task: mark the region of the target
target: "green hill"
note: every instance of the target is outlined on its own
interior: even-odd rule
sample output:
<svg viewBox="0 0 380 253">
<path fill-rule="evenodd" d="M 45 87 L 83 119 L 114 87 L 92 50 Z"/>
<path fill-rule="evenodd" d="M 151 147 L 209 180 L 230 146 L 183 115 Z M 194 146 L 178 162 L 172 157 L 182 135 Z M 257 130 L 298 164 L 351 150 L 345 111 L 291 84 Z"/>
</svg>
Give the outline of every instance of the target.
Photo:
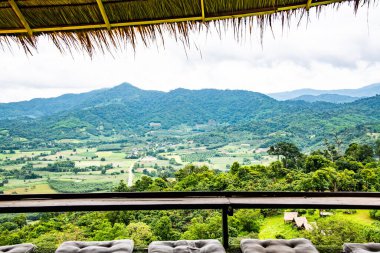
<svg viewBox="0 0 380 253">
<path fill-rule="evenodd" d="M 341 134 L 352 139 L 360 138 L 378 130 L 380 119 L 380 96 L 371 97 L 344 104 L 336 104 L 321 102 L 309 103 L 302 101 L 278 101 L 260 93 L 238 90 L 217 90 L 211 89 L 197 90 L 177 89 L 169 92 L 149 91 L 139 89 L 129 84 L 125 83 L 113 88 L 75 95 L 66 95 L 56 98 L 0 105 L 0 130 L 6 131 L 8 136 L 15 136 L 28 139 L 54 140 L 71 138 L 78 139 L 85 139 L 91 136 L 108 136 L 119 134 L 127 136 L 133 133 L 144 133 L 151 130 L 150 123 L 160 123 L 162 129 L 168 129 L 181 125 L 194 126 L 198 124 L 206 124 L 211 121 L 217 123 L 216 132 L 229 133 L 238 135 L 242 132 L 249 133 L 251 138 L 261 140 L 264 144 L 284 140 L 296 142 L 305 147 L 321 143 L 326 138 Z"/>
</svg>

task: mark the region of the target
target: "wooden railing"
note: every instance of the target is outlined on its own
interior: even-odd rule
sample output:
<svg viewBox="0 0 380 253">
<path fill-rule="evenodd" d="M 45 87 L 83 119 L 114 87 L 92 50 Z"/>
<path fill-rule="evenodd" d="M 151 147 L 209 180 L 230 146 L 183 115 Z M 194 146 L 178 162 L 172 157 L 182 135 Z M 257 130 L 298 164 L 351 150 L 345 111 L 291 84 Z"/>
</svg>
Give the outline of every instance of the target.
<svg viewBox="0 0 380 253">
<path fill-rule="evenodd" d="M 159 210 L 182 209 L 220 209 L 222 213 L 223 241 L 224 247 L 228 249 L 228 216 L 233 216 L 233 209 L 249 209 L 271 208 L 282 209 L 291 208 L 314 209 L 380 209 L 380 193 L 348 192 L 326 192 L 322 193 L 318 192 L 141 192 L 135 193 L 96 193 L 74 194 L 34 194 L 12 195 L 0 195 L 0 213 L 50 212 L 83 211 L 139 210 Z"/>
</svg>

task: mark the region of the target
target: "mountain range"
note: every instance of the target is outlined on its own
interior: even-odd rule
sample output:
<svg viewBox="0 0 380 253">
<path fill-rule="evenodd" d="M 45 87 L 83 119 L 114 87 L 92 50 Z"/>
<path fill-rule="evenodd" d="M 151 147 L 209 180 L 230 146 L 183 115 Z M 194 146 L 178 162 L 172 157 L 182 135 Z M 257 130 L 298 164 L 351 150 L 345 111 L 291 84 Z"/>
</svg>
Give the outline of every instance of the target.
<svg viewBox="0 0 380 253">
<path fill-rule="evenodd" d="M 196 90 L 178 89 L 168 92 L 142 90 L 126 82 L 113 88 L 98 90 L 81 94 L 70 94 L 48 99 L 35 99 L 23 102 L 0 104 L 0 138 L 10 137 L 31 140 L 85 139 L 95 136 L 128 135 L 132 133 L 139 133 L 143 134 L 151 130 L 150 123 L 154 122 L 159 123 L 164 130 L 184 124 L 190 126 L 207 123 L 211 120 L 217 122 L 219 126 L 215 131 L 219 133 L 234 135 L 238 139 L 242 132 L 249 133 L 251 140 L 256 140 L 264 144 L 284 140 L 292 141 L 304 146 L 315 145 L 322 142 L 326 138 L 332 138 L 337 135 L 354 140 L 375 132 L 380 132 L 380 96 L 376 96 L 357 100 L 351 103 L 337 104 L 322 102 L 309 103 L 304 101 L 278 101 L 264 94 L 240 90 L 218 90 L 212 89 Z"/>
<path fill-rule="evenodd" d="M 313 103 L 314 102 L 319 102 L 338 103 L 348 103 L 356 101 L 357 100 L 361 98 L 357 97 L 354 97 L 342 95 L 334 94 L 323 94 L 319 95 L 315 95 L 317 96 L 311 95 L 303 95 L 289 100 L 299 100 Z"/>
<path fill-rule="evenodd" d="M 343 103 L 352 102 L 361 98 L 369 97 L 374 96 L 380 94 L 380 83 L 373 84 L 356 89 L 349 89 L 327 90 L 304 89 L 275 93 L 267 94 L 271 97 L 277 100 L 301 100 L 309 102 L 322 101 L 320 102 Z"/>
</svg>

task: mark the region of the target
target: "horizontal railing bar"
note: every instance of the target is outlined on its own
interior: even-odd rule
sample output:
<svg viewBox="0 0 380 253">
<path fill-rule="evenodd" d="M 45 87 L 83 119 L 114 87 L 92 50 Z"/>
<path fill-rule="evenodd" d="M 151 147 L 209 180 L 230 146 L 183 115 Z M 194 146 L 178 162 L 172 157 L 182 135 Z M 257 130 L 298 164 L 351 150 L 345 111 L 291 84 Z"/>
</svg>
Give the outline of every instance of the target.
<svg viewBox="0 0 380 253">
<path fill-rule="evenodd" d="M 16 200 L 31 199 L 72 199 L 89 198 L 93 199 L 102 198 L 167 198 L 202 197 L 303 197 L 307 198 L 312 197 L 376 197 L 380 198 L 380 192 L 241 192 L 230 191 L 226 192 L 132 192 L 110 193 L 73 193 L 51 194 L 16 194 L 14 195 L 0 194 L 0 201 Z"/>
<path fill-rule="evenodd" d="M 291 208 L 318 209 L 380 209 L 380 193 L 352 192 L 259 192 L 138 192 L 130 193 L 93 193 L 71 194 L 36 194 L 14 195 L 0 195 L 0 213 L 41 212 L 87 211 L 133 210 L 158 210 L 181 209 L 211 209 L 244 208 L 256 209 L 265 208 L 276 208 L 280 209 Z"/>
</svg>

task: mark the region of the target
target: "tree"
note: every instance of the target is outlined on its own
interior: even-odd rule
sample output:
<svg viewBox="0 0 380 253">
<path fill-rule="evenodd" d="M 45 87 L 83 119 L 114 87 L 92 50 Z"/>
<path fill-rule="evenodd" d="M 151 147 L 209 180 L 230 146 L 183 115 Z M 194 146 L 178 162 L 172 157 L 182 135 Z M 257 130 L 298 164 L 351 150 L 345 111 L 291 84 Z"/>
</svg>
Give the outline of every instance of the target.
<svg viewBox="0 0 380 253">
<path fill-rule="evenodd" d="M 305 169 L 307 173 L 315 171 L 323 168 L 326 167 L 332 166 L 332 162 L 321 155 L 311 155 L 306 158 L 305 165 Z"/>
<path fill-rule="evenodd" d="M 378 139 L 375 143 L 375 149 L 374 147 L 375 153 L 375 155 L 380 158 L 380 139 Z"/>
<path fill-rule="evenodd" d="M 188 164 L 183 168 L 179 170 L 175 173 L 175 176 L 177 181 L 181 181 L 181 180 L 189 175 L 193 174 L 197 174 L 209 171 L 209 169 L 207 166 L 203 166 L 199 167 L 192 164 Z"/>
<path fill-rule="evenodd" d="M 135 184 L 132 188 L 135 191 L 141 192 L 142 191 L 147 191 L 153 182 L 153 179 L 149 177 L 145 176 L 142 176 L 141 179 L 137 180 Z"/>
<path fill-rule="evenodd" d="M 221 238 L 222 236 L 222 229 L 220 223 L 221 225 L 222 219 L 219 213 L 213 213 L 213 215 L 204 220 L 202 219 L 204 218 L 193 218 L 186 232 L 182 235 L 181 239 L 190 240 L 195 240 L 200 238 L 205 239 L 214 239 Z M 233 232 L 232 234 L 230 233 L 231 236 L 233 236 Z"/>
<path fill-rule="evenodd" d="M 320 169 L 312 173 L 311 180 L 311 185 L 315 191 L 325 191 L 327 190 L 332 191 L 337 191 L 337 173 L 335 169 L 331 167 L 327 167 L 327 168 Z"/>
<path fill-rule="evenodd" d="M 142 222 L 137 222 L 135 223 L 130 223 L 126 228 L 126 233 L 122 236 L 129 238 L 133 240 L 136 246 L 141 246 L 148 245 L 151 241 L 156 240 L 156 238 L 147 224 Z"/>
<path fill-rule="evenodd" d="M 169 217 L 167 216 L 162 216 L 157 222 L 154 227 L 154 234 L 157 235 L 159 240 L 173 240 L 172 235 L 173 234 L 172 229 L 172 223 Z"/>
<path fill-rule="evenodd" d="M 365 168 L 361 170 L 360 169 L 359 176 L 360 180 L 361 180 L 363 191 L 376 191 L 380 189 L 379 178 L 378 174 L 379 174 L 378 170 L 373 168 Z"/>
<path fill-rule="evenodd" d="M 120 180 L 119 184 L 113 189 L 113 192 L 128 192 L 129 190 L 128 186 L 127 185 L 124 181 L 125 180 Z"/>
<path fill-rule="evenodd" d="M 354 171 L 355 173 L 359 171 L 360 169 L 364 168 L 363 164 L 360 162 L 349 160 L 346 158 L 343 157 L 341 158 L 335 162 L 336 166 L 339 171 L 342 171 L 346 169 L 349 170 Z"/>
<path fill-rule="evenodd" d="M 178 164 L 176 160 L 174 159 L 176 158 L 170 158 L 169 160 L 169 164 L 173 165 L 177 165 Z"/>
<path fill-rule="evenodd" d="M 368 145 L 362 145 L 355 143 L 351 143 L 345 152 L 345 156 L 350 158 L 356 161 L 364 163 L 370 162 L 373 160 L 374 152 L 372 147 Z"/>
<path fill-rule="evenodd" d="M 336 178 L 337 183 L 337 187 L 338 191 L 355 191 L 357 186 L 357 182 L 355 178 L 355 173 L 354 171 L 345 169 L 344 171 L 339 171 L 337 174 L 337 180 Z"/>
<path fill-rule="evenodd" d="M 249 209 L 239 209 L 239 210 L 235 212 L 233 216 L 231 218 L 231 226 L 235 228 L 238 232 L 239 230 L 239 235 L 245 236 L 243 235 L 245 235 L 253 232 L 258 233 L 263 219 L 263 215 L 261 214 L 260 210 L 256 209 L 257 210 Z"/>
<path fill-rule="evenodd" d="M 241 165 L 237 162 L 235 162 L 231 165 L 233 166 L 230 166 L 230 170 L 229 170 L 232 174 L 236 174 L 240 166 Z"/>
<path fill-rule="evenodd" d="M 269 165 L 270 171 L 269 169 L 271 176 L 272 176 L 276 178 L 281 178 L 286 176 L 289 171 L 285 168 L 283 166 L 281 162 L 279 161 L 275 161 L 277 162 L 273 162 Z"/>
<path fill-rule="evenodd" d="M 336 217 L 331 217 L 318 220 L 317 226 L 312 230 L 304 232 L 305 238 L 309 238 L 313 244 L 317 245 L 321 245 L 328 246 L 330 250 L 333 249 L 341 249 L 342 245 L 347 242 L 353 242 L 360 243 L 367 242 L 363 232 L 365 226 L 353 222 L 347 219 L 343 219 L 340 217 Z"/>
<path fill-rule="evenodd" d="M 282 142 L 280 142 L 269 148 L 268 153 L 270 155 L 274 155 L 278 156 L 278 160 L 282 155 L 283 157 L 282 161 L 283 163 L 285 168 L 294 167 L 296 166 L 296 163 L 297 159 L 301 157 L 301 153 L 297 146 L 292 143 Z"/>
<path fill-rule="evenodd" d="M 334 144 L 330 144 L 328 140 L 326 139 L 325 138 L 324 144 L 326 148 L 324 151 L 324 156 L 333 162 L 341 157 L 338 151 L 336 146 Z M 335 142 L 338 147 L 338 150 L 342 142 L 335 134 Z"/>
</svg>

